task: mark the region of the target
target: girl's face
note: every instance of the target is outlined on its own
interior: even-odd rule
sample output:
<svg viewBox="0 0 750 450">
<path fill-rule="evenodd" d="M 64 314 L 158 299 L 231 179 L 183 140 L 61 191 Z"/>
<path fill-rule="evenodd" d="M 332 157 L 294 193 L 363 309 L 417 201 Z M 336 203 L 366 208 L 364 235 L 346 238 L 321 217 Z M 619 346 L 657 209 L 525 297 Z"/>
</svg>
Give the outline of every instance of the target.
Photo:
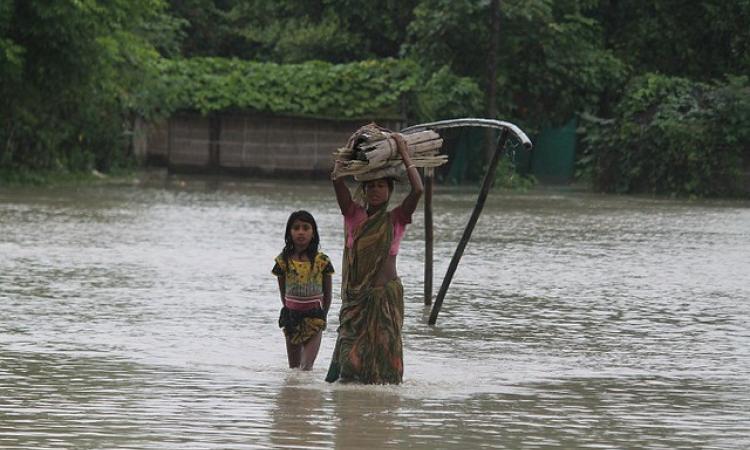
<svg viewBox="0 0 750 450">
<path fill-rule="evenodd" d="M 367 205 L 377 207 L 388 201 L 390 193 L 388 182 L 384 179 L 368 181 L 365 185 L 365 190 Z"/>
<path fill-rule="evenodd" d="M 297 250 L 303 250 L 307 248 L 312 240 L 314 232 L 312 224 L 298 219 L 291 224 L 290 231 L 294 245 Z"/>
</svg>

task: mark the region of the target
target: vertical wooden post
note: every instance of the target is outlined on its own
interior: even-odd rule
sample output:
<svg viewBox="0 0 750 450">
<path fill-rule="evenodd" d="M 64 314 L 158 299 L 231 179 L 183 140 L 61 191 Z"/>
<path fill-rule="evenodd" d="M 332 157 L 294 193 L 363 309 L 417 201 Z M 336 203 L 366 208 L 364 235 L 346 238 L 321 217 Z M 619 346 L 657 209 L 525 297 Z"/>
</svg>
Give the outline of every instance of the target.
<svg viewBox="0 0 750 450">
<path fill-rule="evenodd" d="M 173 131 L 174 122 L 176 119 L 172 116 L 167 119 L 167 148 L 166 157 L 167 173 L 170 174 L 172 173 L 172 160 L 171 160 L 174 136 Z"/>
<path fill-rule="evenodd" d="M 208 164 L 210 169 L 214 172 L 218 172 L 220 165 L 220 147 L 222 119 L 218 113 L 213 113 L 209 115 L 209 147 Z"/>
<path fill-rule="evenodd" d="M 503 127 L 496 148 L 486 172 L 484 178 L 478 199 L 468 223 L 461 238 L 451 261 L 432 309 L 428 322 L 429 325 L 435 325 L 444 298 L 453 276 L 478 219 L 481 213 L 489 191 L 493 182 L 497 165 L 507 139 L 509 135 L 509 130 Z"/>
<path fill-rule="evenodd" d="M 424 168 L 425 180 L 424 186 L 425 198 L 424 208 L 425 230 L 425 245 L 424 300 L 424 305 L 432 305 L 433 265 L 433 213 L 432 204 L 433 190 L 434 168 Z"/>
</svg>

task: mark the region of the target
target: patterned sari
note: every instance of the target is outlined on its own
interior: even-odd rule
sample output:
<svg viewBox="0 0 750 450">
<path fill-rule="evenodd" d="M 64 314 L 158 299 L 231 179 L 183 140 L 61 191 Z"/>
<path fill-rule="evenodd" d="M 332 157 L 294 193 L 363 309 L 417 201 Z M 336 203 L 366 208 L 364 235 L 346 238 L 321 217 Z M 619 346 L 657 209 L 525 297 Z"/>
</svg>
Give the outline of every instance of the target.
<svg viewBox="0 0 750 450">
<path fill-rule="evenodd" d="M 401 331 L 403 323 L 403 288 L 399 279 L 391 280 L 383 286 L 374 287 L 373 282 L 387 258 L 393 235 L 393 226 L 385 204 L 355 231 L 354 244 L 351 250 L 345 246 L 342 278 L 342 305 L 340 316 L 339 334 L 326 381 L 332 382 L 340 378 L 344 381 L 355 381 L 366 384 L 398 384 L 402 382 L 403 368 L 403 357 Z"/>
</svg>

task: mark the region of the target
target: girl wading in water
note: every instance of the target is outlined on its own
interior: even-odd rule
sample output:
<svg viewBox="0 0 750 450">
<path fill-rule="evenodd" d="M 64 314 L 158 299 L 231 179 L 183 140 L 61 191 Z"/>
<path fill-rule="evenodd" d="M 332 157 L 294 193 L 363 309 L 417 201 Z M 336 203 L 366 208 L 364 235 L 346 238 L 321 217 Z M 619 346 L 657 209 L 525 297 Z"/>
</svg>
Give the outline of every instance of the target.
<svg viewBox="0 0 750 450">
<path fill-rule="evenodd" d="M 285 233 L 285 245 L 281 253 L 276 257 L 272 272 L 278 279 L 282 308 L 278 325 L 284 329 L 289 367 L 305 370 L 312 370 L 320 345 L 322 332 L 325 328 L 327 315 L 331 301 L 331 275 L 334 269 L 327 255 L 319 251 L 320 240 L 316 223 L 313 217 L 309 212 L 301 210 L 291 214 L 287 222 Z"/>
<path fill-rule="evenodd" d="M 423 186 L 420 175 L 412 163 L 403 137 L 394 133 L 393 137 L 405 166 L 411 189 L 400 205 L 388 212 L 387 207 L 394 188 L 394 179 L 382 178 L 363 182 L 361 188 L 364 193 L 365 205 L 360 205 L 352 200 L 351 193 L 342 179 L 332 176 L 336 197 L 344 219 L 346 239 L 343 262 L 342 281 L 342 303 L 338 336 L 331 364 L 326 381 L 354 381 L 367 384 L 400 384 L 403 376 L 402 330 L 404 309 L 403 298 L 403 287 L 396 270 L 396 260 L 401 240 L 421 197 Z"/>
</svg>

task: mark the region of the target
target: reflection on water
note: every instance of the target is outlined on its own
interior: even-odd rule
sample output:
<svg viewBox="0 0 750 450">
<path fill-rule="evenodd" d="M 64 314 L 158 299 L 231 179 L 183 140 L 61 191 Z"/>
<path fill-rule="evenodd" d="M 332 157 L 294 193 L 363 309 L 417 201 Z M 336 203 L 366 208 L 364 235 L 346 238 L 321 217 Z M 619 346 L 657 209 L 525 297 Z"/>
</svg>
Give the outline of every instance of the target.
<svg viewBox="0 0 750 450">
<path fill-rule="evenodd" d="M 274 447 L 285 448 L 334 448 L 341 449 L 364 448 L 399 448 L 408 442 L 404 427 L 399 420 L 401 398 L 398 393 L 386 387 L 339 385 L 333 387 L 321 385 L 320 381 L 306 373 L 294 372 L 287 377 L 276 398 L 272 412 L 273 424 L 269 433 L 271 443 Z"/>
<path fill-rule="evenodd" d="M 348 389 L 342 388 L 333 392 L 333 411 L 338 424 L 334 441 L 336 449 L 365 448 L 403 448 L 407 442 L 407 438 L 403 424 L 399 419 L 401 402 L 398 393 L 388 389 L 367 387 L 352 386 Z"/>
<path fill-rule="evenodd" d="M 324 407 L 326 403 L 325 394 L 322 390 L 306 385 L 298 379 L 302 377 L 309 378 L 308 382 L 313 381 L 310 374 L 294 371 L 286 376 L 275 399 L 271 414 L 273 424 L 269 432 L 271 442 L 275 448 L 329 448 L 333 437 L 334 424 L 329 411 Z"/>
<path fill-rule="evenodd" d="M 427 309 L 422 305 L 423 219 L 418 213 L 402 245 L 398 266 L 406 289 L 405 382 L 400 386 L 329 385 L 323 381 L 335 338 L 336 318 L 332 316 L 315 369 L 309 373 L 287 370 L 283 338 L 276 324 L 279 294 L 269 270 L 283 243 L 283 228 L 290 210 L 308 208 L 318 220 L 323 250 L 336 262 L 341 261 L 342 223 L 329 185 L 316 182 L 222 181 L 188 178 L 151 185 L 0 190 L 0 448 L 553 448 L 745 448 L 750 446 L 750 283 L 750 204 L 738 202 L 694 202 L 556 192 L 492 194 L 457 271 L 436 327 L 426 326 Z M 438 286 L 468 217 L 477 192 L 444 188 L 435 193 L 436 278 Z"/>
</svg>

